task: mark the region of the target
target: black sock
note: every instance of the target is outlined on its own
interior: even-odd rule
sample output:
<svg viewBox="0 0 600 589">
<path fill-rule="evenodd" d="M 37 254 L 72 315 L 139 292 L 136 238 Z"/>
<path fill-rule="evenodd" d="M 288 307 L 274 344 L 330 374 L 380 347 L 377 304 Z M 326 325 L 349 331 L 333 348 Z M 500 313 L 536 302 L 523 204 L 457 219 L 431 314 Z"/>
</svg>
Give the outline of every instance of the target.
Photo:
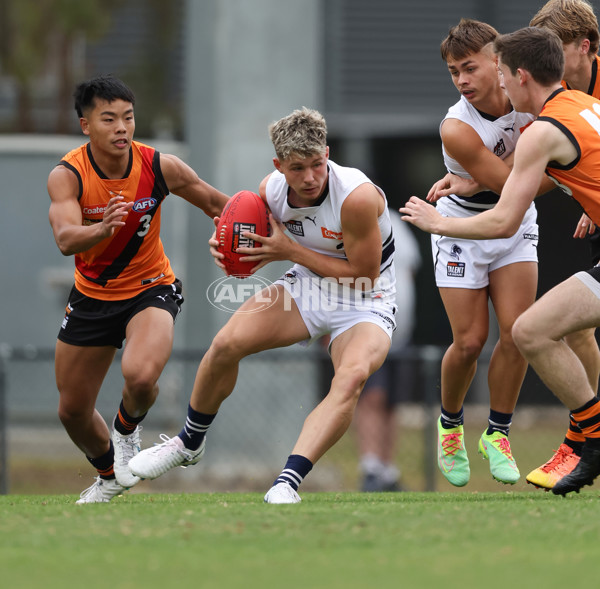
<svg viewBox="0 0 600 589">
<path fill-rule="evenodd" d="M 118 412 L 114 421 L 114 429 L 122 435 L 129 435 L 134 432 L 138 424 L 146 417 L 147 413 L 144 414 L 138 417 L 131 417 L 126 411 L 124 407 L 123 401 L 121 401 Z"/>
<path fill-rule="evenodd" d="M 308 459 L 300 455 L 290 455 L 283 470 L 274 482 L 273 484 L 283 483 L 287 483 L 296 491 L 303 480 L 313 467 L 313 463 Z"/>
<path fill-rule="evenodd" d="M 193 450 L 197 450 L 200 446 L 205 437 L 206 433 L 217 414 L 205 414 L 196 411 L 188 404 L 188 413 L 184 427 L 178 435 L 181 439 L 187 449 Z"/>
<path fill-rule="evenodd" d="M 104 454 L 96 458 L 91 458 L 86 456 L 87 459 L 97 471 L 101 479 L 115 479 L 114 470 L 114 449 L 112 441 L 110 439 L 110 446 L 108 451 Z"/>
</svg>

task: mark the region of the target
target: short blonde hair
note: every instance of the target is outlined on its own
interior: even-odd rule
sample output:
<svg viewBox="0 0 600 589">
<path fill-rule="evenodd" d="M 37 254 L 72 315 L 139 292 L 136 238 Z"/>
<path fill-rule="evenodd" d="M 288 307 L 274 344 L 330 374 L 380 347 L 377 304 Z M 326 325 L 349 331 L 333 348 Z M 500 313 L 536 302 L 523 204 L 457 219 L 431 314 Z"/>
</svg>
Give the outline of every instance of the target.
<svg viewBox="0 0 600 589">
<path fill-rule="evenodd" d="M 590 53 L 597 54 L 599 46 L 599 39 L 598 22 L 592 6 L 586 0 L 549 0 L 531 20 L 530 26 L 537 27 L 546 27 L 555 32 L 564 44 L 568 44 L 585 39 L 590 40 Z"/>
<path fill-rule="evenodd" d="M 273 123 L 269 127 L 269 134 L 275 150 L 276 155 L 279 160 L 285 160 L 294 155 L 305 157 L 325 153 L 327 145 L 327 127 L 324 117 L 317 111 L 304 107 L 295 110 L 290 114 Z"/>
</svg>

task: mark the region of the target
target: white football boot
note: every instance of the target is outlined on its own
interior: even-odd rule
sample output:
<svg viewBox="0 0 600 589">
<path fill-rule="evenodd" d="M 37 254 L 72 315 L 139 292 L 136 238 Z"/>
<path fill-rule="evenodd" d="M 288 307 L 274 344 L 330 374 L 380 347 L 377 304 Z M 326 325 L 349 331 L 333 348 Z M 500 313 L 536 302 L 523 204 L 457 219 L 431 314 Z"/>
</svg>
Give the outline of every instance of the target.
<svg viewBox="0 0 600 589">
<path fill-rule="evenodd" d="M 113 425 L 111 436 L 114 448 L 114 472 L 118 483 L 125 488 L 130 488 L 137 484 L 141 479 L 133 474 L 130 470 L 128 465 L 130 460 L 140 452 L 141 446 L 140 434 L 142 427 L 138 425 L 132 434 L 127 435 L 123 435 L 116 430 Z"/>
<path fill-rule="evenodd" d="M 88 488 L 81 493 L 80 498 L 75 504 L 101 503 L 110 502 L 112 498 L 123 493 L 126 489 L 122 486 L 114 479 L 104 479 L 97 477 L 93 485 Z"/>
<path fill-rule="evenodd" d="M 274 485 L 266 494 L 264 498 L 264 503 L 277 504 L 289 504 L 301 502 L 301 499 L 297 492 L 286 482 L 281 482 Z"/>
<path fill-rule="evenodd" d="M 170 438 L 164 434 L 159 434 L 164 443 L 154 445 L 154 446 L 140 452 L 131 459 L 129 463 L 129 468 L 134 475 L 144 479 L 154 479 L 160 476 L 176 466 L 186 467 L 195 464 L 200 461 L 204 453 L 206 438 L 203 439 L 202 443 L 198 449 L 194 451 L 185 448 L 182 440 L 177 436 Z"/>
</svg>

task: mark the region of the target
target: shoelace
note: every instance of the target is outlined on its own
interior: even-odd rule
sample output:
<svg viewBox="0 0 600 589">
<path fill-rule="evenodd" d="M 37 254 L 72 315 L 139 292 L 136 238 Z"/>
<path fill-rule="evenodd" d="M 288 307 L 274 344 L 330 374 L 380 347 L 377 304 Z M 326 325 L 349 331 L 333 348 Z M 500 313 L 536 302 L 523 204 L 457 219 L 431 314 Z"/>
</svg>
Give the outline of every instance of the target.
<svg viewBox="0 0 600 589">
<path fill-rule="evenodd" d="M 455 433 L 451 433 L 449 434 L 443 434 L 443 439 L 441 445 L 444 452 L 445 456 L 454 456 L 455 453 L 461 449 L 462 445 L 461 439 L 463 434 Z"/>
<path fill-rule="evenodd" d="M 545 472 L 549 472 L 556 469 L 559 473 L 567 468 L 566 462 L 570 458 L 574 458 L 573 454 L 569 452 L 565 452 L 562 448 L 555 451 L 555 455 L 543 466 L 541 470 Z"/>
<path fill-rule="evenodd" d="M 492 442 L 498 445 L 498 450 L 504 454 L 509 460 L 513 460 L 509 441 L 506 437 L 502 437 Z"/>
<path fill-rule="evenodd" d="M 97 496 L 104 497 L 104 494 L 102 488 L 104 484 L 104 480 L 97 476 L 94 483 L 89 487 L 80 493 L 80 498 L 85 499 L 93 496 L 95 497 Z"/>
<path fill-rule="evenodd" d="M 96 477 L 94 482 L 91 486 L 84 490 L 80 493 L 80 498 L 85 498 L 89 496 L 94 492 L 97 485 L 98 484 L 103 484 L 99 481 L 101 481 L 100 477 Z"/>
<path fill-rule="evenodd" d="M 185 457 L 187 461 L 193 459 L 193 454 L 187 450 L 178 447 L 174 439 L 175 438 L 171 438 L 165 434 L 161 433 L 159 436 L 163 443 L 160 444 L 156 443 L 153 448 L 153 452 L 159 454 L 168 449 L 166 448 L 174 447 L 178 453 Z"/>
<path fill-rule="evenodd" d="M 139 439 L 139 435 L 137 436 L 130 435 L 129 437 L 123 438 L 121 439 L 120 443 L 123 453 L 124 463 L 126 464 L 136 455 L 138 448 Z M 138 435 L 141 431 L 141 426 L 138 426 Z"/>
</svg>

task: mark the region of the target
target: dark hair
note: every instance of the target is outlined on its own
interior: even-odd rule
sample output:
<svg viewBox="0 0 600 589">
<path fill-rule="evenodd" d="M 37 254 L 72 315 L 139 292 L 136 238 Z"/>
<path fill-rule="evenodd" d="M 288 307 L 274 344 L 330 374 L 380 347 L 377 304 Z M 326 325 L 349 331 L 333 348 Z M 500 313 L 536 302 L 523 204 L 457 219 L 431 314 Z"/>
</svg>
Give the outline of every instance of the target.
<svg viewBox="0 0 600 589">
<path fill-rule="evenodd" d="M 84 112 L 94 107 L 96 98 L 110 102 L 120 99 L 135 105 L 135 96 L 131 89 L 119 79 L 110 75 L 103 75 L 78 84 L 74 93 L 75 105 L 75 109 L 79 117 L 84 117 Z"/>
<path fill-rule="evenodd" d="M 517 69 L 521 68 L 528 71 L 536 82 L 545 86 L 549 86 L 562 80 L 564 69 L 564 53 L 561 40 L 554 32 L 547 28 L 526 27 L 509 34 L 499 36 L 494 43 L 494 50 L 499 56 L 501 60 L 510 70 L 513 75 L 517 74 Z"/>
<path fill-rule="evenodd" d="M 448 35 L 442 42 L 440 48 L 442 59 L 447 62 L 449 58 L 458 59 L 462 59 L 469 55 L 478 53 L 487 45 L 495 40 L 498 34 L 495 28 L 486 23 L 471 19 L 462 18 L 458 24 L 450 29 Z"/>
</svg>

